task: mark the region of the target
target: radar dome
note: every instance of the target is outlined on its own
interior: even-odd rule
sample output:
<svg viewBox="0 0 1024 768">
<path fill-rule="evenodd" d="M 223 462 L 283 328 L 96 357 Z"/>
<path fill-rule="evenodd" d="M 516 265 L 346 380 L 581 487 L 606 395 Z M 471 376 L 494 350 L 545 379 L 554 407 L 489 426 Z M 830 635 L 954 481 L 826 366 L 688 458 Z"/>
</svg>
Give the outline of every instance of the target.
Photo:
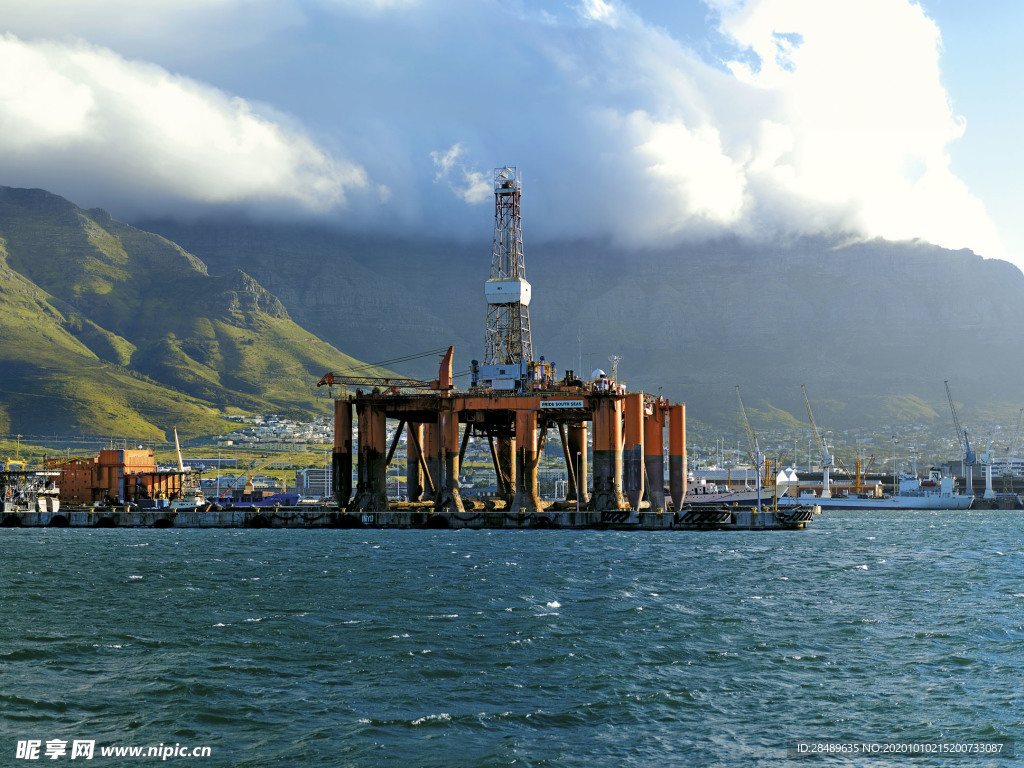
<svg viewBox="0 0 1024 768">
<path fill-rule="evenodd" d="M 595 380 L 606 376 L 606 374 L 603 370 L 599 369 L 595 369 L 592 373 L 592 379 Z"/>
</svg>

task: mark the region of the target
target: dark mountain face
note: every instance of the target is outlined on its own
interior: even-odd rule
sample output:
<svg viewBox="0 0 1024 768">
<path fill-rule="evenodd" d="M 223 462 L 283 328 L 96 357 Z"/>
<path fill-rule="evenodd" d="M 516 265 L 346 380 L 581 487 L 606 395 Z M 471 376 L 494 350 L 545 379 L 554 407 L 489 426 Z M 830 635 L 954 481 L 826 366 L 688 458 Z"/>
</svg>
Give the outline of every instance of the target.
<svg viewBox="0 0 1024 768">
<path fill-rule="evenodd" d="M 0 412 L 0 427 L 14 416 L 54 431 L 79 430 L 140 435 L 168 429 L 172 420 L 196 432 L 207 430 L 227 410 L 327 411 L 312 393 L 312 383 L 326 370 L 350 370 L 356 359 L 387 361 L 455 345 L 457 373 L 482 356 L 486 309 L 482 288 L 490 270 L 491 222 L 482 222 L 479 241 L 472 244 L 357 236 L 311 226 L 269 226 L 243 222 L 141 222 L 134 228 L 40 190 L 0 189 L 0 349 L 7 400 Z M 819 420 L 836 427 L 949 418 L 942 381 L 948 380 L 965 410 L 1017 412 L 1024 397 L 1019 384 L 1024 367 L 1018 339 L 1024 324 L 1024 275 L 1010 264 L 917 243 L 843 243 L 815 238 L 767 246 L 730 239 L 660 251 L 626 252 L 602 244 L 579 242 L 532 245 L 526 236 L 526 266 L 534 297 L 530 308 L 535 353 L 555 362 L 560 371 L 610 369 L 609 356 L 619 355 L 618 376 L 629 385 L 687 402 L 692 422 L 735 423 L 735 384 L 742 386 L 747 407 L 784 422 L 806 421 L 799 384 L 805 384 Z M 438 359 L 431 355 L 392 367 L 419 378 L 434 378 Z"/>
<path fill-rule="evenodd" d="M 294 323 L 282 303 L 249 275 L 233 267 L 211 275 L 202 261 L 169 240 L 115 221 L 105 211 L 80 209 L 64 199 L 40 190 L 0 189 L 0 384 L 6 395 L 0 403 L 0 425 L 26 432 L 109 434 L 149 438 L 165 435 L 176 425 L 187 435 L 223 431 L 219 418 L 232 412 L 273 411 L 303 415 L 328 413 L 326 401 L 315 397 L 315 382 L 326 370 L 348 370 L 356 362 Z"/>
<path fill-rule="evenodd" d="M 866 426 L 895 419 L 948 418 L 943 381 L 948 380 L 960 401 L 982 407 L 1017 409 L 1024 398 L 1020 384 L 1024 363 L 1019 337 L 1024 325 L 1024 275 L 1013 265 L 919 243 L 872 242 L 852 244 L 809 238 L 782 245 L 757 245 L 736 240 L 681 247 L 671 251 L 626 252 L 588 242 L 531 245 L 527 233 L 525 248 L 527 276 L 534 288 L 531 315 L 534 350 L 565 369 L 610 369 L 609 356 L 619 355 L 618 375 L 630 385 L 687 402 L 690 417 L 710 422 L 736 419 L 735 385 L 741 385 L 749 408 L 785 410 L 800 422 L 806 417 L 799 385 L 805 384 L 823 419 L 835 426 Z M 387 360 L 454 343 L 457 371 L 482 355 L 485 313 L 483 282 L 489 277 L 491 234 L 485 221 L 475 244 L 359 238 L 316 228 L 263 227 L 250 224 L 147 222 L 142 225 L 179 243 L 218 272 L 242 268 L 280 298 L 295 321 L 361 359 Z M 431 377 L 437 372 L 432 361 L 405 370 L 412 375 Z"/>
<path fill-rule="evenodd" d="M 489 274 L 491 235 L 487 221 L 474 244 L 352 236 L 317 227 L 275 227 L 233 222 L 145 222 L 134 228 L 40 190 L 0 189 L 0 275 L 3 382 L 8 395 L 0 419 L 9 426 L 12 415 L 53 430 L 165 431 L 171 419 L 200 431 L 228 409 L 307 409 L 315 406 L 310 385 L 323 371 L 351 368 L 354 357 L 384 362 L 455 344 L 457 371 L 482 354 L 485 312 L 482 284 Z M 588 242 L 531 245 L 526 237 L 527 275 L 535 288 L 531 312 L 534 349 L 563 370 L 610 369 L 609 356 L 618 355 L 619 376 L 630 385 L 686 401 L 693 421 L 735 420 L 734 385 L 742 385 L 749 408 L 803 422 L 800 384 L 806 384 L 820 417 L 834 426 L 864 426 L 901 419 L 947 418 L 943 381 L 948 379 L 965 408 L 1018 410 L 1024 364 L 1018 339 L 1024 324 L 1024 276 L 1013 265 L 922 244 L 877 242 L 851 244 L 809 238 L 780 246 L 721 241 L 663 251 L 627 252 Z M 429 356 L 402 367 L 405 373 L 426 379 L 436 374 L 436 360 Z"/>
</svg>

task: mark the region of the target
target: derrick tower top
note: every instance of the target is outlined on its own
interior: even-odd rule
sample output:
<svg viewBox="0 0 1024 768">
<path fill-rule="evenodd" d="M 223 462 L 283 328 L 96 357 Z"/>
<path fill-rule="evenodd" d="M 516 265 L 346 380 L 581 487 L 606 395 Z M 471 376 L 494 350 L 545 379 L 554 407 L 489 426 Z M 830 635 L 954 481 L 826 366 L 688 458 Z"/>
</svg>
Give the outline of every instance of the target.
<svg viewBox="0 0 1024 768">
<path fill-rule="evenodd" d="M 525 276 L 520 210 L 521 181 L 518 169 L 506 166 L 494 170 L 495 221 L 490 278 L 485 282 L 485 295 L 488 307 L 485 337 L 485 365 L 507 365 L 533 361 L 533 356 L 528 307 L 531 299 L 531 287 Z"/>
</svg>

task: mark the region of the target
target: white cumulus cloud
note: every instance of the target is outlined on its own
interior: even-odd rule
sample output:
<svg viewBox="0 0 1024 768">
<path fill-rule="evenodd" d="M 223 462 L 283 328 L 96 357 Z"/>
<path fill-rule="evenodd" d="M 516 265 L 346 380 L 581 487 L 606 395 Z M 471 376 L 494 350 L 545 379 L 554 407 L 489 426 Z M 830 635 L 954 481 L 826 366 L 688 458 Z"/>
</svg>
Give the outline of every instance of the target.
<svg viewBox="0 0 1024 768">
<path fill-rule="evenodd" d="M 535 239 L 599 237 L 627 246 L 658 245 L 730 234 L 762 238 L 834 233 L 921 240 L 1005 258 L 1005 248 L 983 204 L 953 171 L 950 153 L 967 129 L 942 84 L 942 40 L 937 26 L 914 0 L 687 0 L 663 6 L 655 0 L 517 0 L 513 3 L 437 0 L 101 0 L 86 4 L 68 0 L 0 1 L 0 67 L 0 183 L 47 187 L 82 202 L 108 205 L 109 196 L 149 201 L 154 210 L 164 199 L 219 203 L 285 200 L 304 210 L 345 208 L 360 226 L 474 235 L 487 224 L 479 208 L 492 198 L 491 168 L 508 163 L 522 170 L 525 221 Z"/>
<path fill-rule="evenodd" d="M 187 78 L 176 76 L 154 65 L 129 61 L 109 50 L 81 42 L 23 41 L 9 34 L 0 38 L 0 66 L 6 75 L 0 82 L 0 170 L 6 183 L 27 183 L 42 175 L 44 167 L 61 176 L 61 193 L 107 187 L 119 199 L 139 195 L 213 203 L 286 201 L 306 209 L 325 210 L 344 205 L 349 192 L 368 186 L 366 171 L 354 164 L 331 157 L 288 121 L 254 105 Z"/>
<path fill-rule="evenodd" d="M 547 54 L 560 82 L 545 84 L 548 89 L 564 88 L 562 99 L 577 108 L 570 114 L 553 113 L 565 130 L 547 132 L 572 149 L 574 170 L 567 178 L 601 179 L 571 192 L 582 196 L 577 215 L 586 228 L 627 243 L 659 243 L 731 233 L 755 237 L 838 233 L 895 239 L 921 239 L 952 248 L 969 247 L 988 257 L 1005 257 L 1005 249 L 983 205 L 951 170 L 950 146 L 962 136 L 966 121 L 955 114 L 940 75 L 941 38 L 936 24 L 911 0 L 704 0 L 732 49 L 720 66 L 707 62 L 663 28 L 649 23 L 625 1 L 589 0 L 576 6 L 582 21 L 572 35 L 550 35 L 536 46 Z"/>
<path fill-rule="evenodd" d="M 987 256 L 1002 257 L 1005 250 L 982 204 L 951 171 L 949 146 L 964 134 L 965 122 L 954 111 L 940 78 L 941 35 L 918 4 L 902 0 L 753 0 L 743 3 L 712 1 L 722 13 L 722 28 L 745 51 L 756 55 L 756 63 L 738 59 L 728 65 L 738 79 L 776 97 L 782 110 L 759 125 L 755 151 L 747 168 L 767 196 L 776 190 L 802 201 L 802 207 L 834 212 L 821 221 L 823 227 L 851 227 L 866 234 L 893 239 L 921 238 L 950 248 L 970 247 Z"/>
</svg>

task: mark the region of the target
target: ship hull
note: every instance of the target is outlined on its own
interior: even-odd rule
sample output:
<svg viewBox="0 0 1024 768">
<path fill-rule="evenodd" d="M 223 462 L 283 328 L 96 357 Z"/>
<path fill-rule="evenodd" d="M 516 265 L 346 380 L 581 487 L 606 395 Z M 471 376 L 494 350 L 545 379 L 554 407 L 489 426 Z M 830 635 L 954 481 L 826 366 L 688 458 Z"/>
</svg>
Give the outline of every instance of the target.
<svg viewBox="0 0 1024 768">
<path fill-rule="evenodd" d="M 904 496 L 898 495 L 883 497 L 833 497 L 829 498 L 803 497 L 791 499 L 782 498 L 779 502 L 779 506 L 802 503 L 818 505 L 823 509 L 873 510 L 888 509 L 965 510 L 971 506 L 974 497 L 961 495 L 949 496 Z"/>
<path fill-rule="evenodd" d="M 686 493 L 682 506 L 686 508 L 707 507 L 728 505 L 749 506 L 755 506 L 758 502 L 758 490 L 745 490 L 741 491 L 727 491 L 708 493 Z M 760 502 L 762 506 L 771 505 L 774 501 L 774 490 L 770 488 L 765 488 L 760 490 Z M 817 499 L 809 503 L 818 504 Z"/>
</svg>

